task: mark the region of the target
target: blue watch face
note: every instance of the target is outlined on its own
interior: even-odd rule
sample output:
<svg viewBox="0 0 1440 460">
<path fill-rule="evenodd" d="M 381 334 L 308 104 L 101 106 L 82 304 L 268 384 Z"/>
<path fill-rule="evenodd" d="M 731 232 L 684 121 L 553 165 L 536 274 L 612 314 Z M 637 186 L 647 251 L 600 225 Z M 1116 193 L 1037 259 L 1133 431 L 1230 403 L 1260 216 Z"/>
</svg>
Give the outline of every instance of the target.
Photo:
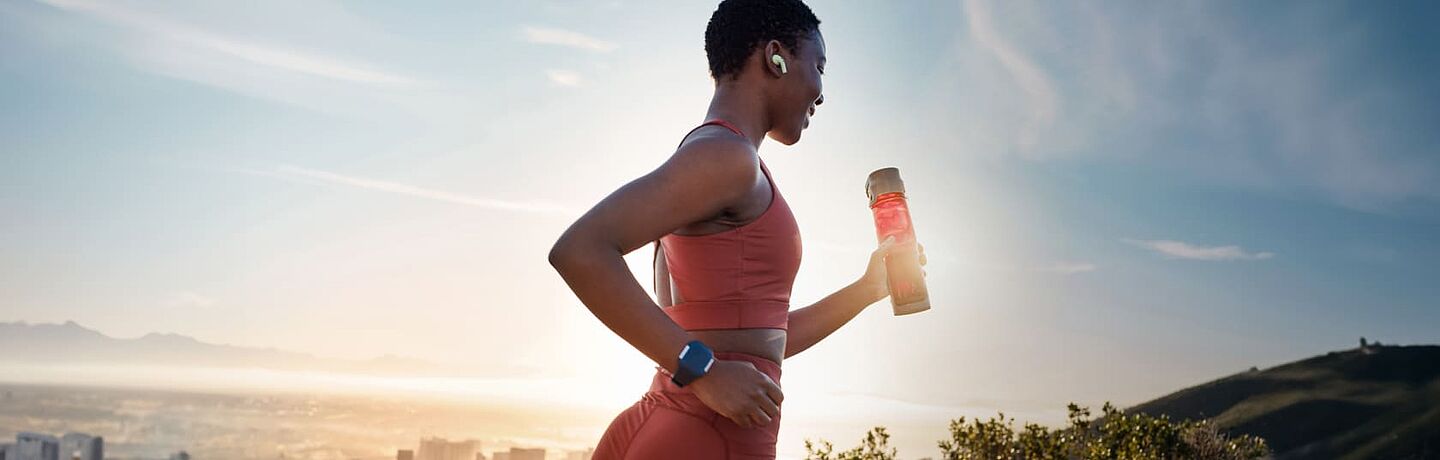
<svg viewBox="0 0 1440 460">
<path fill-rule="evenodd" d="M 678 385 L 683 386 L 706 373 L 713 364 L 713 352 L 700 341 L 692 341 L 683 349 L 678 358 L 677 371 L 672 380 Z"/>
</svg>

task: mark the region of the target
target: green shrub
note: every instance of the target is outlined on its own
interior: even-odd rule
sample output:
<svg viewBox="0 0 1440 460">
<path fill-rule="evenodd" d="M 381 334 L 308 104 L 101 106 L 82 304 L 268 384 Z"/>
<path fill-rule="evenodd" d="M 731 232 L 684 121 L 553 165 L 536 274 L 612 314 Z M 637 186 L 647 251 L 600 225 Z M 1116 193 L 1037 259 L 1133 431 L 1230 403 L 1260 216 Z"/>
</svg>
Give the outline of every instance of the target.
<svg viewBox="0 0 1440 460">
<path fill-rule="evenodd" d="M 963 417 L 950 421 L 950 439 L 938 441 L 942 459 L 951 460 L 1205 460 L 1247 460 L 1268 458 L 1270 451 L 1262 439 L 1251 436 L 1228 437 L 1207 421 L 1172 421 L 1167 416 L 1154 417 L 1142 414 L 1124 414 L 1107 402 L 1099 419 L 1092 419 L 1090 409 L 1073 404 L 1068 405 L 1068 425 L 1054 430 L 1028 422 L 1019 432 L 1014 429 L 1014 419 L 1001 414 L 987 420 L 967 420 Z M 888 447 L 889 435 L 882 426 L 868 432 L 860 447 L 835 454 L 831 443 L 822 440 L 815 444 L 806 439 L 807 460 L 896 460 L 896 449 Z"/>
<path fill-rule="evenodd" d="M 821 440 L 818 447 L 809 440 L 805 440 L 805 445 L 807 452 L 807 460 L 894 460 L 898 457 L 896 449 L 888 447 L 889 435 L 884 427 L 877 427 L 868 432 L 861 446 L 836 454 L 832 453 L 833 445 L 827 441 Z"/>
</svg>

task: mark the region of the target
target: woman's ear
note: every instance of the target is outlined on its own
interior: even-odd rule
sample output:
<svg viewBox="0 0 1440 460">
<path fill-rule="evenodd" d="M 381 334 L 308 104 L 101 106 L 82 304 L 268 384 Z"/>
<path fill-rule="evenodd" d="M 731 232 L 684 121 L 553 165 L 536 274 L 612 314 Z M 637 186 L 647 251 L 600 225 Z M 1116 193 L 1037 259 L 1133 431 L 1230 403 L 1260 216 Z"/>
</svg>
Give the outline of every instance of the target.
<svg viewBox="0 0 1440 460">
<path fill-rule="evenodd" d="M 783 46 L 776 40 L 769 40 L 762 49 L 763 53 L 761 57 L 762 63 L 771 75 L 778 78 L 786 73 L 786 67 L 790 60 L 788 55 L 782 52 Z M 781 56 L 780 60 L 774 59 L 774 56 Z"/>
</svg>

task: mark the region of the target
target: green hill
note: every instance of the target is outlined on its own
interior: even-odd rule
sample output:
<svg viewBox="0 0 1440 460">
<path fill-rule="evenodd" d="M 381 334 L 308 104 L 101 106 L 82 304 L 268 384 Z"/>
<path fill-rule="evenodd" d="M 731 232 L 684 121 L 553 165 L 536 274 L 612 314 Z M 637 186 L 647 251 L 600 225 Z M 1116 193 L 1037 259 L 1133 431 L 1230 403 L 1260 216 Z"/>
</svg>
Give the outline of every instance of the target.
<svg viewBox="0 0 1440 460">
<path fill-rule="evenodd" d="M 1327 354 L 1263 370 L 1253 370 L 1189 388 L 1131 408 L 1127 412 L 1169 416 L 1176 419 L 1210 419 L 1231 434 L 1249 434 L 1265 438 L 1279 460 L 1300 459 L 1440 459 L 1440 346 L 1373 346 Z"/>
</svg>

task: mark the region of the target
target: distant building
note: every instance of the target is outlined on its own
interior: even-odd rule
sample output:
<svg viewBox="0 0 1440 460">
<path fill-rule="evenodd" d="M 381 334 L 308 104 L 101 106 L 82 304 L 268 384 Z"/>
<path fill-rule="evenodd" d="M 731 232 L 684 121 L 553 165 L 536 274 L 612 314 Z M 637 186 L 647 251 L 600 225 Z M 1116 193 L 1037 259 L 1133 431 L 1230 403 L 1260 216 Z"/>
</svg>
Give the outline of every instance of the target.
<svg viewBox="0 0 1440 460">
<path fill-rule="evenodd" d="M 545 460 L 545 449 L 541 448 L 518 448 L 512 447 L 508 453 L 508 460 Z"/>
<path fill-rule="evenodd" d="M 470 440 L 451 442 L 443 438 L 434 437 L 422 439 L 415 460 L 474 460 L 476 454 L 480 449 L 480 442 L 476 440 Z"/>
<path fill-rule="evenodd" d="M 13 444 L 7 444 L 0 444 L 0 460 L 12 460 L 9 454 L 12 450 Z"/>
<path fill-rule="evenodd" d="M 17 435 L 17 441 L 15 445 L 13 454 L 15 460 L 59 460 L 60 444 L 59 439 L 49 435 L 27 432 L 22 432 Z"/>
<path fill-rule="evenodd" d="M 103 460 L 103 438 L 82 433 L 76 433 L 72 432 L 62 436 L 60 444 L 62 457 L 65 460 Z"/>
<path fill-rule="evenodd" d="M 397 451 L 396 460 L 415 460 L 414 451 L 406 449 L 402 449 Z"/>
<path fill-rule="evenodd" d="M 169 456 L 169 460 L 191 460 L 190 454 L 185 451 L 178 451 L 180 452 L 173 453 Z"/>
<path fill-rule="evenodd" d="M 582 451 L 569 451 L 566 457 L 566 460 L 591 460 L 593 456 L 594 452 L 594 448 L 589 448 Z"/>
</svg>

